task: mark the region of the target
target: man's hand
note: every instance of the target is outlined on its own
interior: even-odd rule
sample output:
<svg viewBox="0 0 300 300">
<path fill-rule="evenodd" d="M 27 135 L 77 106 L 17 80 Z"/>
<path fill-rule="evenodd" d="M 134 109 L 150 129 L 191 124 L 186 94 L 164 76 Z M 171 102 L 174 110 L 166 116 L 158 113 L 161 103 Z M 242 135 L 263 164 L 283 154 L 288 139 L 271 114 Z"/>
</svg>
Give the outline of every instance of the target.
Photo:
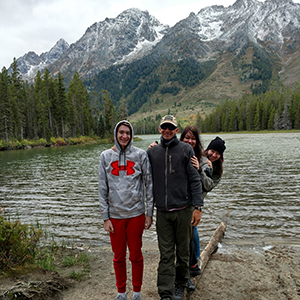
<svg viewBox="0 0 300 300">
<path fill-rule="evenodd" d="M 198 210 L 195 209 L 193 213 L 192 219 L 191 224 L 192 222 L 193 227 L 198 225 L 200 223 L 202 216 L 202 212 Z"/>
<path fill-rule="evenodd" d="M 148 146 L 149 149 L 153 147 L 158 145 L 158 143 L 156 141 L 152 143 Z"/>
<path fill-rule="evenodd" d="M 146 216 L 145 221 L 145 227 L 143 228 L 148 229 L 151 227 L 152 223 L 152 217 Z"/>
<path fill-rule="evenodd" d="M 104 230 L 109 232 L 114 233 L 114 228 L 112 222 L 108 219 L 104 221 Z"/>
</svg>

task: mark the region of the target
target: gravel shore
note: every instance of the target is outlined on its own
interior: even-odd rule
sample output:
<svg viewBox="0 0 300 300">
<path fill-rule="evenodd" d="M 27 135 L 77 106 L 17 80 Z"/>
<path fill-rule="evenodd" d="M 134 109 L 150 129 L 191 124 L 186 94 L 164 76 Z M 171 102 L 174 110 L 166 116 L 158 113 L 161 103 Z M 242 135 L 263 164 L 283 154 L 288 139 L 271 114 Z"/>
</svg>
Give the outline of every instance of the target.
<svg viewBox="0 0 300 300">
<path fill-rule="evenodd" d="M 194 300 L 198 299 L 205 300 L 221 300 L 228 299 L 243 300 L 258 299 L 273 300 L 300 299 L 300 248 L 291 246 L 277 246 L 260 251 L 246 250 L 239 247 L 230 253 L 216 253 L 212 255 L 204 270 L 203 274 L 192 279 L 196 286 L 196 291 L 186 294 L 185 299 Z M 114 272 L 112 262 L 113 257 L 110 247 L 97 247 L 86 250 L 74 249 L 69 251 L 76 253 L 84 251 L 90 256 L 89 269 L 84 279 L 78 282 L 72 279 L 67 278 L 71 268 L 63 268 L 56 272 L 38 272 L 16 276 L 12 278 L 1 279 L 0 288 L 0 299 L 12 299 L 4 296 L 4 292 L 20 282 L 48 282 L 56 280 L 61 282 L 61 291 L 53 294 L 47 298 L 47 293 L 37 298 L 33 297 L 32 299 L 88 300 L 113 300 L 116 296 L 116 290 Z M 141 295 L 144 300 L 159 299 L 156 286 L 156 281 L 159 253 L 155 245 L 143 246 L 144 262 L 144 277 Z M 128 282 L 127 286 L 128 299 L 132 299 L 131 273 L 130 264 L 128 261 Z"/>
</svg>

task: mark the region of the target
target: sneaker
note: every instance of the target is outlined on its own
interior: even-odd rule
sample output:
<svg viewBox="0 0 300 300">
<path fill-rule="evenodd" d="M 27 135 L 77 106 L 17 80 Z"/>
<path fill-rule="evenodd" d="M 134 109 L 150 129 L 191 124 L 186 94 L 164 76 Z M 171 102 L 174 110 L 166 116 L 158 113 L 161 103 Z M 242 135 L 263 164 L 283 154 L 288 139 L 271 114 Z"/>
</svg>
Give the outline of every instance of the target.
<svg viewBox="0 0 300 300">
<path fill-rule="evenodd" d="M 190 275 L 191 277 L 195 277 L 201 274 L 201 270 L 197 264 L 196 266 L 190 267 Z"/>
<path fill-rule="evenodd" d="M 184 287 L 179 285 L 175 285 L 174 292 L 174 300 L 183 300 L 184 292 Z"/>
<path fill-rule="evenodd" d="M 195 286 L 191 280 L 192 279 L 188 279 L 187 286 L 187 290 L 190 291 L 195 291 L 196 287 Z"/>
<path fill-rule="evenodd" d="M 134 295 L 132 299 L 133 300 L 142 300 L 141 295 Z"/>
<path fill-rule="evenodd" d="M 126 294 L 124 298 L 122 295 L 118 295 L 115 299 L 116 300 L 128 300 L 127 297 L 127 296 Z"/>
</svg>

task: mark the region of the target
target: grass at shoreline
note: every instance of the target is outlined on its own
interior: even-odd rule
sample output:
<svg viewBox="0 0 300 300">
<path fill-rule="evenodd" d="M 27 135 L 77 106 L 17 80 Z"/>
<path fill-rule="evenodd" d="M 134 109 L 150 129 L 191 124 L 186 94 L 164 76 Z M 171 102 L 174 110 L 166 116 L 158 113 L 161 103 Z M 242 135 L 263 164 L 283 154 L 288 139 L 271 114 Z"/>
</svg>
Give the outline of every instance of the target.
<svg viewBox="0 0 300 300">
<path fill-rule="evenodd" d="M 114 143 L 114 137 L 102 139 L 98 137 L 79 136 L 81 137 L 64 139 L 60 137 L 56 138 L 53 137 L 48 141 L 44 139 L 30 140 L 25 139 L 20 141 L 16 139 L 12 141 L 8 141 L 0 140 L 0 151 L 11 150 L 23 150 L 35 148 L 64 146 L 79 145 L 104 144 Z M 134 142 L 142 139 L 138 137 L 134 137 Z"/>
<path fill-rule="evenodd" d="M 34 271 L 38 269 L 60 272 L 66 271 L 65 276 L 72 278 L 78 281 L 82 280 L 89 272 L 90 267 L 89 262 L 89 257 L 87 251 L 88 247 L 77 247 L 73 244 L 68 246 L 64 241 L 57 243 L 49 234 L 46 230 L 42 230 L 39 224 L 35 225 L 22 223 L 18 220 L 12 220 L 8 217 L 2 215 L 4 208 L 0 207 L 0 257 L 0 278 L 11 277 L 18 273 L 26 273 Z"/>
</svg>

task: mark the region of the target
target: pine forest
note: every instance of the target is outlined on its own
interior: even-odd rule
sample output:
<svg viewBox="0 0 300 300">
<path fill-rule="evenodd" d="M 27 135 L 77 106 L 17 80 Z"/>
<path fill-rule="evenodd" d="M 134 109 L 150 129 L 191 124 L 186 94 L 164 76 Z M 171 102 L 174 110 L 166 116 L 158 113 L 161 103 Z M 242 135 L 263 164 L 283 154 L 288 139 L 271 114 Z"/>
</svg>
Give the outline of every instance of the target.
<svg viewBox="0 0 300 300">
<path fill-rule="evenodd" d="M 4 67 L 0 73 L 0 149 L 8 149 L 11 142 L 19 143 L 19 148 L 24 148 L 24 141 L 35 140 L 40 140 L 44 145 L 62 142 L 69 143 L 72 139 L 84 136 L 96 138 L 108 138 L 112 136 L 114 126 L 117 121 L 123 119 L 129 119 L 127 112 L 127 104 L 123 101 L 117 102 L 118 108 L 110 98 L 117 91 L 102 90 L 99 96 L 97 92 L 88 92 L 80 78 L 79 73 L 75 73 L 68 87 L 65 87 L 64 80 L 60 72 L 54 79 L 47 69 L 42 75 L 39 71 L 35 78 L 34 83 L 30 85 L 21 78 L 16 61 L 13 61 L 11 75 Z M 204 119 L 199 114 L 194 116 L 186 116 L 186 120 L 179 120 L 180 129 L 189 122 L 197 126 L 201 133 L 214 132 L 223 132 L 300 129 L 300 85 L 292 89 L 284 89 L 280 91 L 267 91 L 261 94 L 244 95 L 241 99 L 224 101 L 217 106 L 213 112 Z M 149 117 L 132 123 L 136 134 L 156 134 L 161 115 L 157 115 L 154 119 Z"/>
</svg>

